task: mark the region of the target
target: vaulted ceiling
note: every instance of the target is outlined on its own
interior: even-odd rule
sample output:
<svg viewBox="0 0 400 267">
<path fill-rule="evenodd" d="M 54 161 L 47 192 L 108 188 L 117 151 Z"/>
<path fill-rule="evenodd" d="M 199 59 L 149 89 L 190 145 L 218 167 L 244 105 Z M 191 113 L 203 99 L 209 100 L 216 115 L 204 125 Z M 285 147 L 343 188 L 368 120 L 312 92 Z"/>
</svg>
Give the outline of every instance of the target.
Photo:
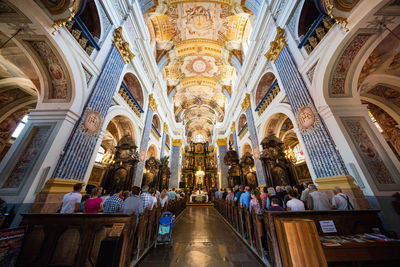
<svg viewBox="0 0 400 267">
<path fill-rule="evenodd" d="M 233 83 L 236 77 L 237 69 L 243 61 L 249 36 L 252 28 L 253 14 L 241 4 L 241 0 L 215 0 L 211 1 L 183 0 L 167 0 L 165 1 L 158 1 L 158 5 L 148 9 L 144 15 L 147 23 L 156 60 L 163 68 L 163 76 L 167 83 L 168 93 L 174 106 L 175 117 L 178 122 L 183 121 L 188 142 L 196 135 L 201 134 L 206 137 L 211 137 L 216 122 L 222 122 L 224 118 L 225 106 L 232 92 Z"/>
</svg>

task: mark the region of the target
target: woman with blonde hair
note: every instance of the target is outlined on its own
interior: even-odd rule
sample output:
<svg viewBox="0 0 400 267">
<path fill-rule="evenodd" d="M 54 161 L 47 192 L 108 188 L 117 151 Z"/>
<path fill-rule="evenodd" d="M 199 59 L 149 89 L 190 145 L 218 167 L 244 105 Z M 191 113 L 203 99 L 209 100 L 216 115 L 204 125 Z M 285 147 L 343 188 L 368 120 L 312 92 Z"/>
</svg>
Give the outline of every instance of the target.
<svg viewBox="0 0 400 267">
<path fill-rule="evenodd" d="M 165 189 L 163 189 L 161 193 L 160 199 L 161 207 L 164 208 L 164 206 L 168 205 L 168 199 L 167 190 Z"/>
</svg>

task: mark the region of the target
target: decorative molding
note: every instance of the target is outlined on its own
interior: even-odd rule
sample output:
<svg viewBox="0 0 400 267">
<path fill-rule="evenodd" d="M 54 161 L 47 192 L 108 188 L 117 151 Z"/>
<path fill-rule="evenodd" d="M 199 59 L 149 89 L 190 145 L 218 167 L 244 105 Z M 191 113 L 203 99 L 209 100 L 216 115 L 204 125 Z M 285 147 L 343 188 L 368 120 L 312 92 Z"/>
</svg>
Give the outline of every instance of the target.
<svg viewBox="0 0 400 267">
<path fill-rule="evenodd" d="M 241 105 L 243 111 L 245 111 L 250 107 L 251 103 L 250 98 L 250 94 L 248 93 L 246 93 L 245 97 Z"/>
<path fill-rule="evenodd" d="M 282 50 L 287 44 L 285 37 L 285 30 L 281 28 L 278 25 L 277 30 L 277 32 L 274 41 L 270 42 L 270 48 L 264 56 L 270 61 L 271 61 L 275 62 Z"/>
<path fill-rule="evenodd" d="M 56 34 L 59 28 L 65 26 L 67 22 L 71 21 L 75 16 L 79 9 L 80 9 L 82 1 L 80 0 L 70 0 L 66 3 L 59 5 L 54 9 L 54 7 L 49 9 L 48 5 L 45 5 L 49 12 L 53 14 L 58 13 L 58 14 L 62 13 L 66 15 L 68 17 L 61 18 L 54 20 L 52 27 L 55 30 L 51 33 L 54 35 Z M 41 2 L 47 2 L 42 0 Z"/>
<path fill-rule="evenodd" d="M 182 146 L 182 140 L 180 139 L 172 139 L 172 146 L 180 146 L 178 147 Z"/>
<path fill-rule="evenodd" d="M 352 2 L 344 0 L 334 0 L 333 5 L 334 3 L 334 7 L 340 10 L 348 12 L 352 10 L 357 4 L 360 1 L 358 0 L 353 0 Z"/>
<path fill-rule="evenodd" d="M 127 63 L 131 62 L 135 56 L 129 47 L 129 43 L 126 41 L 122 33 L 122 28 L 121 26 L 114 30 L 114 38 L 113 45 L 116 47 L 124 62 Z"/>
<path fill-rule="evenodd" d="M 235 132 L 236 128 L 234 120 L 231 125 L 231 128 L 230 129 L 232 133 Z"/>
<path fill-rule="evenodd" d="M 358 188 L 360 187 L 353 182 L 355 182 L 354 178 L 350 175 L 345 175 L 341 176 L 328 177 L 320 178 L 316 178 L 315 182 L 318 184 L 318 189 L 321 190 L 331 190 L 336 186 L 337 186 L 344 190 Z"/>
<path fill-rule="evenodd" d="M 152 110 L 154 112 L 156 111 L 158 106 L 157 105 L 156 100 L 154 98 L 153 94 L 150 94 L 149 97 L 149 106 Z"/>
<path fill-rule="evenodd" d="M 217 139 L 217 145 L 220 146 L 226 146 L 228 144 L 227 139 L 228 138 L 221 138 Z"/>
<path fill-rule="evenodd" d="M 332 11 L 336 6 L 330 2 L 333 0 L 320 0 L 321 4 L 324 9 L 324 10 L 329 17 L 335 20 L 336 23 L 341 25 L 343 29 L 347 32 L 350 30 L 347 27 L 348 23 L 347 18 L 336 16 L 332 13 Z M 339 2 L 343 2 L 345 1 L 341 1 Z M 351 3 L 350 5 L 352 5 Z"/>
<path fill-rule="evenodd" d="M 78 180 L 69 179 L 55 178 L 50 178 L 46 183 L 44 187 L 40 193 L 43 194 L 52 194 L 50 193 L 57 194 L 63 194 L 68 193 L 72 191 L 75 184 L 80 183 L 84 184 L 84 183 Z"/>
<path fill-rule="evenodd" d="M 168 123 L 164 122 L 163 127 L 163 131 L 166 133 L 168 133 L 169 129 L 167 124 Z"/>
</svg>

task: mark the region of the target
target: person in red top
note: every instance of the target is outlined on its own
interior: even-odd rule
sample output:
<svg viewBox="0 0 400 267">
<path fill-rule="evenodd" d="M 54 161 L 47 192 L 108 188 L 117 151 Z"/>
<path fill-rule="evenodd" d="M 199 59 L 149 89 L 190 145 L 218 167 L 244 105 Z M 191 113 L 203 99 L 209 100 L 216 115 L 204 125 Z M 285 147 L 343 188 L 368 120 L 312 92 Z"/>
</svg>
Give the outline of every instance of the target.
<svg viewBox="0 0 400 267">
<path fill-rule="evenodd" d="M 103 211 L 103 202 L 101 198 L 99 197 L 101 192 L 101 189 L 98 187 L 96 187 L 92 189 L 90 198 L 85 201 L 84 208 L 84 212 L 87 213 L 97 213 Z"/>
</svg>

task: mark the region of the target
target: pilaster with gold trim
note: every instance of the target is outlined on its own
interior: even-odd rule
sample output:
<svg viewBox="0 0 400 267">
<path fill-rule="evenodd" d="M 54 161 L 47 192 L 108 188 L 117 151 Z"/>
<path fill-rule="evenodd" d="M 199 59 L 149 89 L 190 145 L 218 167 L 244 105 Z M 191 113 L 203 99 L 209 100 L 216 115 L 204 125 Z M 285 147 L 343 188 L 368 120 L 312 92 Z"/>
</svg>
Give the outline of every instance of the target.
<svg viewBox="0 0 400 267">
<path fill-rule="evenodd" d="M 182 144 L 182 140 L 180 139 L 172 139 L 171 153 L 170 160 L 170 168 L 171 172 L 169 188 L 178 188 L 179 186 L 179 180 L 180 160 L 181 148 Z"/>
</svg>

